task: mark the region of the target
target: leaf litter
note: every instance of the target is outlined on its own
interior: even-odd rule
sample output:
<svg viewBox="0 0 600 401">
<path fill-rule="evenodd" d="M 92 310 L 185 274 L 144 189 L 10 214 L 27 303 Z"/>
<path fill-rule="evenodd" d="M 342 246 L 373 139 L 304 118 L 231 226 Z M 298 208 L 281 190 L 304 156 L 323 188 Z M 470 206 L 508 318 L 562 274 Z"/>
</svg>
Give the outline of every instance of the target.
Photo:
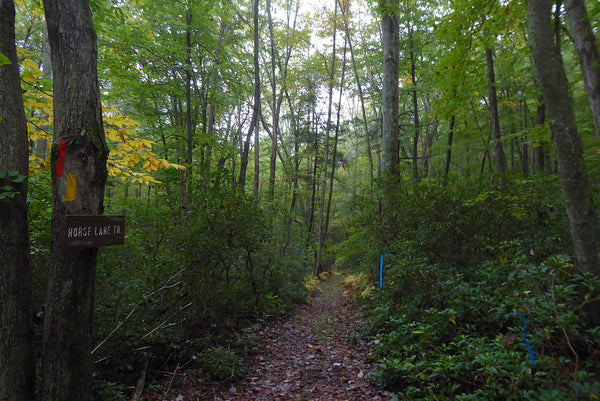
<svg viewBox="0 0 600 401">
<path fill-rule="evenodd" d="M 196 382 L 195 386 L 189 382 L 180 390 L 186 400 L 202 400 L 229 401 L 239 400 L 326 401 L 350 401 L 359 400 L 388 401 L 394 396 L 367 379 L 376 366 L 368 361 L 373 359 L 371 352 L 362 339 L 357 327 L 360 317 L 351 297 L 344 293 L 340 275 L 334 273 L 320 283 L 320 289 L 308 305 L 301 308 L 291 317 L 271 322 L 258 332 L 259 340 L 258 351 L 246 360 L 246 375 L 234 382 L 213 384 L 209 388 Z"/>
</svg>

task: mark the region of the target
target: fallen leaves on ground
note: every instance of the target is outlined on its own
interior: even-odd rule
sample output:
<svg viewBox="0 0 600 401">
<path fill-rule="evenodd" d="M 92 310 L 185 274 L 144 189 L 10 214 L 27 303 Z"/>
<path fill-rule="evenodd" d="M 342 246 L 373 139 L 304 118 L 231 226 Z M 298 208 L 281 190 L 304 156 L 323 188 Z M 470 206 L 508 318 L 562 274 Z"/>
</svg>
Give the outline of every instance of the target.
<svg viewBox="0 0 600 401">
<path fill-rule="evenodd" d="M 259 351 L 248 362 L 246 376 L 234 383 L 214 385 L 209 389 L 205 388 L 201 391 L 188 383 L 183 394 L 185 400 L 210 399 L 217 401 L 248 400 L 338 401 L 369 400 L 377 401 L 390 400 L 392 395 L 367 380 L 369 372 L 376 367 L 366 362 L 370 356 L 370 351 L 363 342 L 356 328 L 358 316 L 352 301 L 343 294 L 340 276 L 334 275 L 321 283 L 321 290 L 311 302 L 289 318 L 273 322 L 256 334 L 260 336 Z"/>
</svg>

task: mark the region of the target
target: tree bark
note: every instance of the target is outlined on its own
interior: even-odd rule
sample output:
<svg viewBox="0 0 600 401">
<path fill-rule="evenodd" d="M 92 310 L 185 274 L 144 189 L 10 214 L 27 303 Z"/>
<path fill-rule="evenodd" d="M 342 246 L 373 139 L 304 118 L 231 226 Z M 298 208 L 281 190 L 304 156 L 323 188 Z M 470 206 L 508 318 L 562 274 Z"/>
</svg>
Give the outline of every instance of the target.
<svg viewBox="0 0 600 401">
<path fill-rule="evenodd" d="M 43 32 L 42 57 L 42 69 L 44 78 L 52 78 L 52 74 L 51 69 L 52 69 L 50 51 L 47 28 L 44 25 Z M 38 138 L 32 146 L 32 152 L 38 157 L 43 160 L 47 160 L 48 156 L 48 147 L 49 141 L 45 138 Z M 48 124 L 43 124 L 40 129 L 51 133 L 51 126 Z M 43 121 L 49 122 L 49 116 L 44 113 L 41 119 Z"/>
<path fill-rule="evenodd" d="M 253 118 L 252 120 L 254 124 L 254 147 L 255 147 L 253 191 L 253 196 L 258 197 L 260 170 L 260 155 L 259 130 L 260 100 L 261 92 L 260 94 L 259 53 L 259 0 L 255 0 L 253 8 L 254 35 L 254 97 Z"/>
<path fill-rule="evenodd" d="M 260 177 L 260 148 L 259 125 L 259 120 L 257 117 L 254 132 L 254 170 L 253 189 L 252 193 L 255 198 L 258 198 L 259 191 Z M 260 115 L 260 103 L 258 104 L 259 110 Z"/>
<path fill-rule="evenodd" d="M 382 153 L 377 155 L 381 162 L 379 175 L 383 178 L 382 186 L 383 192 L 380 213 L 384 242 L 393 235 L 394 226 L 390 219 L 393 206 L 397 197 L 398 184 L 400 184 L 399 127 L 398 123 L 399 101 L 399 0 L 380 0 L 379 3 L 382 14 L 381 20 L 383 48 L 383 90 L 381 136 L 382 142 Z"/>
<path fill-rule="evenodd" d="M 300 148 L 300 140 L 299 133 L 300 127 L 296 119 L 294 109 L 288 92 L 286 88 L 285 95 L 290 111 L 294 145 L 293 161 L 292 188 L 292 198 L 290 204 L 290 218 L 289 222 L 291 226 L 291 217 L 296 209 L 297 197 L 298 199 L 299 182 L 300 158 L 299 154 Z"/>
<path fill-rule="evenodd" d="M 332 159 L 332 167 L 331 174 L 329 178 L 329 184 L 327 204 L 326 208 L 325 221 L 321 246 L 321 248 L 324 244 L 325 239 L 328 233 L 333 192 L 334 181 L 337 164 L 337 152 L 339 139 L 341 108 L 346 69 L 346 65 L 347 45 L 348 39 L 346 36 L 345 40 L 343 52 L 339 94 L 336 121 Z"/>
<path fill-rule="evenodd" d="M 584 84 L 593 118 L 597 137 L 600 136 L 600 57 L 597 42 L 590 21 L 585 2 L 584 0 L 566 0 L 565 5 L 573 40 L 578 57 L 583 77 Z"/>
<path fill-rule="evenodd" d="M 424 126 L 424 131 L 421 142 L 422 149 L 421 150 L 421 160 L 419 161 L 420 169 L 420 177 L 430 177 L 430 172 L 431 160 L 434 140 L 438 135 L 439 119 L 434 115 L 430 123 Z M 422 98 L 423 110 L 425 114 L 429 115 L 431 112 L 431 101 L 427 98 Z"/>
<path fill-rule="evenodd" d="M 597 244 L 598 238 L 598 219 L 592 200 L 592 192 L 584 162 L 582 146 L 582 142 L 577 129 L 574 111 L 569 93 L 569 87 L 561 55 L 553 41 L 553 35 L 551 23 L 551 2 L 547 0 L 527 0 L 527 7 L 530 45 L 535 68 L 546 106 L 559 168 L 562 190 L 564 194 L 577 267 L 584 271 L 600 275 Z M 600 320 L 596 314 L 596 323 Z"/>
<path fill-rule="evenodd" d="M 30 260 L 27 208 L 28 138 L 26 122 L 21 91 L 18 62 L 15 44 L 15 8 L 12 0 L 0 0 L 0 53 L 8 58 L 10 64 L 0 65 L 0 176 L 0 187 L 9 186 L 14 196 L 0 200 L 0 401 L 29 401 L 33 399 L 35 382 L 31 303 L 32 279 Z M 5 177 L 10 172 L 17 172 L 22 178 L 9 180 Z M 0 189 L 0 195 L 5 190 Z"/>
<path fill-rule="evenodd" d="M 254 118 L 258 119 L 258 113 L 255 114 L 253 113 L 252 121 L 247 134 L 245 140 L 241 146 L 240 169 L 238 184 L 240 189 L 244 190 L 246 185 L 246 180 L 248 160 L 249 155 L 250 143 L 254 129 L 256 124 Z"/>
<path fill-rule="evenodd" d="M 51 48 L 54 82 L 54 141 L 51 154 L 52 194 L 53 209 L 52 216 L 52 249 L 43 336 L 42 401 L 85 401 L 91 399 L 91 349 L 93 329 L 94 293 L 97 248 L 62 250 L 58 248 L 58 237 L 60 218 L 68 214 L 89 215 L 102 215 L 104 191 L 107 174 L 106 162 L 108 151 L 105 141 L 97 75 L 97 47 L 92 15 L 88 1 L 74 0 L 43 0 Z"/>
<path fill-rule="evenodd" d="M 255 129 L 258 130 L 258 126 L 260 109 L 260 99 L 259 46 L 259 12 L 259 0 L 253 0 L 253 28 L 254 54 L 253 58 L 254 72 L 254 92 L 253 113 L 252 118 L 247 136 L 243 146 L 240 164 L 240 178 L 238 184 L 242 191 L 245 187 L 246 181 L 246 174 L 249 154 L 250 140 Z M 253 193 L 258 191 L 258 179 L 255 177 L 253 188 Z M 257 167 L 255 166 L 255 176 Z"/>
<path fill-rule="evenodd" d="M 318 124 L 316 114 L 316 104 L 312 102 L 311 107 L 310 114 L 313 120 L 309 125 L 308 131 L 310 136 L 311 129 L 314 133 L 314 156 L 312 170 L 309 162 L 307 168 L 308 176 L 310 180 L 311 190 L 311 198 L 308 211 L 307 222 L 307 233 L 304 248 L 308 249 L 313 232 L 316 197 L 318 179 L 317 176 L 318 154 L 318 143 L 317 128 Z"/>
<path fill-rule="evenodd" d="M 324 219 L 325 213 L 325 198 L 327 186 L 327 178 L 329 162 L 329 146 L 330 136 L 329 138 L 331 124 L 333 105 L 333 92 L 335 73 L 336 49 L 337 23 L 338 3 L 336 0 L 334 11 L 334 22 L 332 40 L 332 46 L 331 67 L 328 71 L 329 84 L 328 87 L 328 109 L 325 134 L 323 165 L 321 188 L 318 236 L 317 250 L 315 260 L 314 275 L 317 276 L 322 272 L 321 262 L 322 256 L 322 251 L 325 235 L 325 223 Z"/>
<path fill-rule="evenodd" d="M 352 43 L 352 39 L 348 24 L 348 10 L 342 7 L 342 11 L 344 24 L 344 30 L 350 53 L 352 67 L 358 91 L 362 114 L 367 150 L 367 155 L 369 162 L 369 187 L 372 192 L 374 180 L 374 167 L 368 122 L 363 91 L 360 77 L 359 77 Z M 347 1 L 348 7 L 351 4 Z"/>
<path fill-rule="evenodd" d="M 381 21 L 384 58 L 383 63 L 383 107 L 382 130 L 383 149 L 382 174 L 389 174 L 393 176 L 399 176 L 399 145 L 398 138 L 399 134 L 398 119 L 399 90 L 398 86 L 399 74 L 399 0 L 381 0 L 380 5 L 382 12 L 382 17 Z"/>
<path fill-rule="evenodd" d="M 192 97 L 193 77 L 192 50 L 192 27 L 193 15 L 191 7 L 186 7 L 185 13 L 186 21 L 186 48 L 185 71 L 185 101 L 186 105 L 185 112 L 185 137 L 184 148 L 181 155 L 185 165 L 186 169 L 181 172 L 180 192 L 181 197 L 179 206 L 182 213 L 191 205 L 192 179 L 192 174 L 193 164 L 192 162 L 194 141 L 195 125 L 193 121 Z"/>
<path fill-rule="evenodd" d="M 529 166 L 530 162 L 529 153 L 529 143 L 526 134 L 525 136 L 522 140 L 521 153 L 521 169 L 524 176 L 528 176 L 530 174 L 530 170 Z"/>
<path fill-rule="evenodd" d="M 496 173 L 503 175 L 506 171 L 506 158 L 501 140 L 501 133 L 499 121 L 497 96 L 495 76 L 494 68 L 493 53 L 492 48 L 486 48 L 487 73 L 489 100 L 489 108 L 491 127 L 494 146 L 494 150 L 496 169 L 495 168 Z"/>
<path fill-rule="evenodd" d="M 450 168 L 451 161 L 452 149 L 454 129 L 456 117 L 452 115 L 449 125 L 449 131 L 447 143 L 448 148 L 447 149 L 443 175 L 444 179 L 444 185 L 446 185 Z"/>
<path fill-rule="evenodd" d="M 420 125 L 417 88 L 416 69 L 416 61 L 412 26 L 409 25 L 410 60 L 411 66 L 411 78 L 413 87 L 411 92 L 412 96 L 412 102 L 414 122 L 414 130 L 412 154 L 413 172 L 413 182 L 417 183 L 419 180 L 418 147 L 420 136 Z"/>
<path fill-rule="evenodd" d="M 270 46 L 271 66 L 271 82 L 272 120 L 272 136 L 270 160 L 268 199 L 272 202 L 274 198 L 275 186 L 276 164 L 279 125 L 279 106 L 281 103 L 277 101 L 276 83 L 276 79 L 275 75 L 276 71 L 276 65 L 275 42 L 272 16 L 271 9 L 271 0 L 267 0 L 266 5 L 268 20 Z M 283 81 L 281 85 L 286 85 Z"/>
<path fill-rule="evenodd" d="M 549 142 L 540 139 L 534 146 L 533 155 L 534 153 L 534 172 L 540 173 L 544 173 L 547 175 L 553 174 L 552 167 L 552 162 L 549 149 Z M 546 107 L 544 102 L 543 95 L 538 95 L 538 104 L 536 110 L 535 126 L 541 130 L 545 129 L 546 113 Z M 535 80 L 537 86 L 537 80 Z"/>
<path fill-rule="evenodd" d="M 203 147 L 203 156 L 201 165 L 202 185 L 206 191 L 209 185 L 212 160 L 212 150 L 215 137 L 215 123 L 216 105 L 215 94 L 219 89 L 217 85 L 219 78 L 218 74 L 214 73 L 208 77 L 208 93 L 208 118 L 206 126 L 206 133 L 209 139 L 204 142 Z M 225 21 L 221 20 L 219 26 L 218 46 L 215 52 L 214 62 L 217 67 L 222 63 L 220 57 L 223 47 L 224 35 L 226 27 Z"/>
</svg>

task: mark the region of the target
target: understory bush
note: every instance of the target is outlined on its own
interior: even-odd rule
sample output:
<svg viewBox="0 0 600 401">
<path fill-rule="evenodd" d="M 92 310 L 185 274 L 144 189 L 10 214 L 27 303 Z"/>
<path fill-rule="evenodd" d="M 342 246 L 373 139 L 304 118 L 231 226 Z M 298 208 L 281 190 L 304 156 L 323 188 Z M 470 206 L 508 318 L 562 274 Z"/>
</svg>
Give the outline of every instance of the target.
<svg viewBox="0 0 600 401">
<path fill-rule="evenodd" d="M 586 400 L 600 398 L 600 327 L 590 327 L 587 310 L 593 304 L 597 307 L 600 278 L 578 272 L 570 261 L 565 229 L 567 225 L 559 195 L 552 180 L 536 182 L 519 182 L 481 191 L 455 190 L 423 183 L 396 213 L 397 235 L 386 250 L 383 287 L 371 293 L 365 305 L 368 311 L 364 329 L 371 339 L 380 368 L 372 378 L 396 393 L 398 399 L 431 400 L 449 399 L 466 400 Z"/>
<path fill-rule="evenodd" d="M 128 199 L 125 203 L 112 199 L 111 206 L 114 212 L 126 212 L 127 221 L 125 245 L 101 248 L 97 272 L 96 336 L 98 345 L 93 351 L 100 388 L 103 382 L 120 383 L 125 386 L 135 383 L 144 364 L 148 361 L 148 382 L 160 381 L 162 376 L 159 372 L 185 368 L 201 369 L 206 380 L 227 380 L 241 373 L 241 359 L 244 355 L 232 351 L 253 352 L 247 336 L 239 336 L 239 332 L 266 319 L 288 313 L 296 305 L 306 301 L 307 293 L 302 284 L 307 271 L 295 253 L 282 258 L 282 243 L 272 238 L 272 216 L 260 207 L 256 199 L 227 189 L 215 190 L 197 199 L 189 210 L 175 214 L 172 207 Z"/>
<path fill-rule="evenodd" d="M 230 380 L 241 374 L 243 369 L 242 360 L 236 355 L 234 351 L 228 349 L 217 347 L 213 347 L 204 351 L 200 356 L 200 361 L 204 366 L 203 370 L 204 378 L 210 381 L 221 381 Z"/>
</svg>

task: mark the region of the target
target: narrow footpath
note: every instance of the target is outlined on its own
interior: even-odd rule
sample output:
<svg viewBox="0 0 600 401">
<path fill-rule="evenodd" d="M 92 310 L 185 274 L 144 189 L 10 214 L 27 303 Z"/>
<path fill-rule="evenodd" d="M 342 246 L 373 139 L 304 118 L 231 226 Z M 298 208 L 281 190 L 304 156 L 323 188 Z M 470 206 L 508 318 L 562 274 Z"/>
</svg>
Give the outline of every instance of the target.
<svg viewBox="0 0 600 401">
<path fill-rule="evenodd" d="M 213 389 L 213 400 L 273 400 L 314 401 L 391 400 L 391 394 L 377 387 L 367 380 L 369 372 L 376 367 L 366 362 L 370 355 L 368 348 L 362 341 L 356 327 L 358 316 L 351 299 L 345 295 L 341 276 L 336 274 L 321 282 L 321 290 L 314 294 L 314 299 L 288 319 L 274 322 L 264 328 L 260 333 L 260 352 L 250 360 L 246 376 L 227 388 Z"/>
</svg>

